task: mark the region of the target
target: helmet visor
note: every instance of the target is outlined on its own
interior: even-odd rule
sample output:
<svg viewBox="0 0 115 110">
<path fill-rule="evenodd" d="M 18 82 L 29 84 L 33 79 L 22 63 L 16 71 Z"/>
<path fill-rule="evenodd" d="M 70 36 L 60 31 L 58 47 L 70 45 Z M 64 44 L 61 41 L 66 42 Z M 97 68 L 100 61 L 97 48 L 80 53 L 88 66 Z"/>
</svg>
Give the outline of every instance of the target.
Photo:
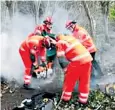
<svg viewBox="0 0 115 110">
<path fill-rule="evenodd" d="M 44 21 L 44 24 L 48 25 L 52 25 L 52 23 L 47 21 Z"/>
</svg>

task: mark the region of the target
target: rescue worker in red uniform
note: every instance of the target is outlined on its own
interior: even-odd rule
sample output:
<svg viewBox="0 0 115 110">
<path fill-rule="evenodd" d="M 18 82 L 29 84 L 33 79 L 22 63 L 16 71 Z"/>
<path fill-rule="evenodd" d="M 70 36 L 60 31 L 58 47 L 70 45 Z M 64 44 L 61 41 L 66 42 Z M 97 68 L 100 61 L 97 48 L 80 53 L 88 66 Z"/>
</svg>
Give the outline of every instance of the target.
<svg viewBox="0 0 115 110">
<path fill-rule="evenodd" d="M 100 67 L 95 59 L 95 54 L 97 50 L 92 38 L 86 30 L 82 27 L 76 24 L 76 21 L 70 21 L 72 20 L 66 22 L 66 28 L 71 31 L 73 36 L 81 42 L 84 47 L 88 50 L 93 58 L 93 59 L 92 63 L 94 68 L 97 70 L 100 75 L 102 75 L 103 74 Z"/>
<path fill-rule="evenodd" d="M 29 37 L 33 36 L 34 35 L 40 35 L 44 36 L 48 33 L 52 33 L 52 29 L 51 31 L 53 22 L 51 17 L 47 17 L 43 22 L 44 24 L 43 25 L 39 25 L 35 28 L 34 32 L 29 35 Z"/>
<path fill-rule="evenodd" d="M 51 17 L 47 17 L 43 22 L 44 24 L 43 25 L 39 25 L 35 28 L 34 33 L 39 33 L 41 35 L 45 33 L 45 32 L 50 33 L 52 33 L 52 29 L 51 31 L 53 22 Z"/>
<path fill-rule="evenodd" d="M 45 50 L 46 51 L 44 46 L 47 46 L 45 47 L 48 48 L 48 44 L 49 45 L 46 39 L 47 38 L 45 38 L 42 36 L 35 35 L 37 36 L 32 36 L 27 38 L 27 39 L 23 41 L 19 49 L 19 52 L 25 67 L 24 78 L 24 87 L 27 88 L 28 88 L 31 82 L 32 73 L 34 72 L 36 73 L 44 71 L 44 68 L 40 66 L 39 67 L 38 60 L 38 56 L 39 56 L 43 64 L 44 62 L 45 64 L 46 58 L 46 54 Z M 45 45 L 44 44 L 45 42 Z"/>
<path fill-rule="evenodd" d="M 54 44 L 56 44 L 57 48 L 57 56 L 60 57 L 64 56 L 70 62 L 66 68 L 64 80 L 63 87 L 63 92 L 61 98 L 61 100 L 57 106 L 57 110 L 58 108 L 59 107 L 65 105 L 64 103 L 68 102 L 71 99 L 72 93 L 77 81 L 79 81 L 78 92 L 79 90 L 79 103 L 86 104 L 88 99 L 89 90 L 90 86 L 90 82 L 91 68 L 92 64 L 91 61 L 93 60 L 90 54 L 86 48 L 76 39 L 72 36 L 68 36 L 60 35 L 56 37 L 57 41 L 56 43 L 53 39 L 52 42 Z"/>
<path fill-rule="evenodd" d="M 52 34 L 52 26 L 53 22 L 52 17 L 50 17 L 50 16 L 46 18 L 43 22 L 44 24 L 43 25 L 39 25 L 35 28 L 34 32 L 29 35 L 29 37 L 33 36 L 34 35 L 41 35 L 45 37 L 45 36 L 49 35 L 54 38 L 54 34 Z M 56 51 L 55 47 L 52 47 L 49 51 L 47 48 L 46 52 L 47 50 L 46 54 L 47 52 L 46 56 L 47 54 L 47 59 L 49 67 L 50 68 L 54 67 L 53 66 L 53 60 L 54 60 L 56 55 Z"/>
</svg>

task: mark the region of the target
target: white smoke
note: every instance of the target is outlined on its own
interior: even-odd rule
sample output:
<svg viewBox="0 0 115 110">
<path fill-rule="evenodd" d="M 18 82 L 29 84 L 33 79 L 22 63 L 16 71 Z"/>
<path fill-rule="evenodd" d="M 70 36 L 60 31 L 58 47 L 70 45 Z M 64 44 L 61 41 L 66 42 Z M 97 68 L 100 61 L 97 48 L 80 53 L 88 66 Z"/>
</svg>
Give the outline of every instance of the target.
<svg viewBox="0 0 115 110">
<path fill-rule="evenodd" d="M 32 16 L 24 16 L 18 13 L 17 13 L 13 16 L 12 21 L 13 21 L 11 25 L 10 24 L 10 28 L 11 28 L 9 32 L 7 31 L 1 32 L 2 43 L 1 46 L 1 75 L 5 77 L 9 80 L 13 80 L 11 79 L 14 78 L 19 82 L 22 81 L 23 78 L 24 66 L 22 62 L 21 58 L 19 54 L 19 47 L 21 43 L 29 34 L 29 33 L 33 32 L 34 26 L 33 20 Z"/>
<path fill-rule="evenodd" d="M 53 31 L 58 34 L 61 33 L 65 34 L 69 34 L 70 33 L 65 27 L 66 22 L 68 19 L 69 13 L 65 10 L 57 6 L 54 14 L 53 13 L 53 18 L 55 22 L 54 23 L 53 27 Z"/>
<path fill-rule="evenodd" d="M 2 31 L 1 34 L 2 41 L 1 48 L 1 75 L 8 79 L 10 82 L 13 78 L 16 79 L 18 83 L 22 84 L 23 83 L 24 65 L 20 56 L 19 52 L 19 48 L 21 44 L 26 38 L 30 33 L 34 31 L 35 27 L 36 26 L 34 21 L 34 17 L 30 15 L 23 15 L 17 12 L 18 13 L 15 13 L 12 19 L 12 23 L 8 17 L 4 20 L 9 20 L 5 22 L 8 22 L 9 24 L 10 25 L 2 24 L 3 27 L 7 27 L 6 30 Z M 56 8 L 55 13 L 53 16 L 54 23 L 53 28 L 53 32 L 56 33 L 68 33 L 66 29 L 65 28 L 65 20 L 69 19 L 68 18 L 68 14 L 64 9 Z M 41 81 L 41 83 L 39 81 L 39 85 L 42 84 L 42 86 L 44 81 Z M 39 23 L 43 21 L 43 17 L 40 21 L 39 19 Z M 33 81 L 33 85 L 32 85 L 34 88 L 34 84 L 36 85 L 34 82 L 36 81 Z M 46 83 L 49 83 L 51 81 L 46 81 Z M 61 17 L 60 19 L 58 18 Z"/>
<path fill-rule="evenodd" d="M 34 31 L 35 25 L 34 17 L 30 14 L 31 15 L 27 15 L 21 14 L 17 12 L 18 13 L 15 13 L 12 19 L 12 22 L 10 21 L 9 16 L 8 14 L 4 20 L 5 22 L 6 23 L 2 23 L 2 27 L 5 27 L 6 30 L 3 30 L 0 35 L 1 40 L 1 53 L 0 51 L 1 59 L 1 75 L 5 76 L 7 79 L 12 80 L 12 78 L 14 78 L 19 82 L 23 82 L 23 80 L 24 66 L 21 58 L 18 51 L 19 47 L 21 43 L 30 33 Z M 53 13 L 53 19 L 54 23 L 53 28 L 53 32 L 57 34 L 59 33 L 70 34 L 65 28 L 65 25 L 66 19 L 67 21 L 70 16 L 70 13 L 64 9 L 60 7 L 56 6 Z M 110 58 L 109 51 L 106 57 L 105 53 L 103 59 L 108 59 L 107 61 L 105 60 L 105 66 L 110 64 L 110 59 L 112 62 L 111 61 L 112 65 L 114 62 L 113 57 L 114 59 L 114 55 L 112 53 L 112 58 Z M 39 19 L 38 23 L 40 23 L 41 24 L 43 20 L 46 16 L 40 19 Z M 75 18 L 75 16 L 71 16 L 71 18 Z M 48 10 L 51 11 L 53 10 Z M 53 12 L 48 12 L 51 13 Z M 113 52 L 113 49 L 112 50 Z M 109 58 L 108 57 L 109 55 Z"/>
</svg>

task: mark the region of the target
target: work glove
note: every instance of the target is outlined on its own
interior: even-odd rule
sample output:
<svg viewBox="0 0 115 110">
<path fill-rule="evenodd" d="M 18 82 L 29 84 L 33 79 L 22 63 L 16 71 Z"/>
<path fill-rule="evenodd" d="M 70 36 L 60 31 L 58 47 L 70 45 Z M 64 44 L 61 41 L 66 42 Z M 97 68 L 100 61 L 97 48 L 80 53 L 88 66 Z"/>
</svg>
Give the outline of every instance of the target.
<svg viewBox="0 0 115 110">
<path fill-rule="evenodd" d="M 47 71 L 47 76 L 50 77 L 53 73 L 53 71 L 50 67 Z"/>
<path fill-rule="evenodd" d="M 44 67 L 40 66 L 38 66 L 40 67 L 36 69 L 33 71 L 37 74 L 41 74 L 39 73 L 42 72 L 46 69 Z"/>
<path fill-rule="evenodd" d="M 46 77 L 46 71 L 44 71 L 40 73 L 40 76 L 44 78 Z"/>
<path fill-rule="evenodd" d="M 33 70 L 35 70 L 39 68 L 39 66 L 37 65 L 32 65 Z"/>
<path fill-rule="evenodd" d="M 53 74 L 53 70 L 51 69 L 47 69 L 49 70 L 45 70 L 41 72 L 39 72 L 41 73 L 37 75 L 37 78 L 44 78 L 48 77 L 48 78 Z"/>
<path fill-rule="evenodd" d="M 47 63 L 42 61 L 42 65 L 41 63 L 40 66 L 44 67 L 48 66 L 45 64 Z"/>
<path fill-rule="evenodd" d="M 35 74 L 37 75 L 37 79 L 46 77 L 46 73 L 44 72 L 40 72 L 39 74 Z"/>
<path fill-rule="evenodd" d="M 30 84 L 23 84 L 23 87 L 28 90 L 30 88 Z"/>
<path fill-rule="evenodd" d="M 36 78 L 38 78 L 38 79 L 42 77 L 43 75 L 44 74 L 46 73 L 43 73 L 46 69 L 45 67 L 39 66 L 39 68 L 35 70 L 34 71 L 35 75 L 36 73 Z"/>
<path fill-rule="evenodd" d="M 32 77 L 37 78 L 37 74 L 40 72 L 38 72 L 39 66 L 37 65 L 32 65 L 32 67 L 31 71 Z"/>
</svg>

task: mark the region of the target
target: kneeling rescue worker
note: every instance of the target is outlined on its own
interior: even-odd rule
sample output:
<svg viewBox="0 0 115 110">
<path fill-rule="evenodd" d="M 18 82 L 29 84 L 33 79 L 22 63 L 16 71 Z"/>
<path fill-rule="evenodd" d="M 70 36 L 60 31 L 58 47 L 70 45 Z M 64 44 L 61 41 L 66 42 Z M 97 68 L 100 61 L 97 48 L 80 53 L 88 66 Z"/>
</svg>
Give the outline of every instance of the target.
<svg viewBox="0 0 115 110">
<path fill-rule="evenodd" d="M 57 41 L 52 40 L 52 43 L 56 45 L 57 47 L 57 56 L 60 57 L 65 56 L 68 61 L 70 62 L 67 67 L 65 73 L 64 81 L 63 86 L 63 90 L 60 102 L 59 103 L 57 106 L 57 109 L 62 106 L 71 99 L 72 93 L 77 81 L 79 81 L 78 90 L 79 94 L 79 98 L 78 102 L 85 105 L 87 104 L 88 97 L 90 85 L 90 81 L 91 69 L 92 64 L 91 61 L 93 60 L 89 52 L 88 51 L 75 37 L 71 36 L 58 35 L 56 38 Z"/>
<path fill-rule="evenodd" d="M 27 39 L 23 41 L 19 49 L 19 52 L 25 67 L 24 78 L 24 87 L 27 88 L 28 88 L 31 82 L 32 73 L 39 73 L 44 71 L 44 68 L 42 66 L 38 65 L 38 56 L 39 56 L 42 63 L 45 64 L 46 58 L 46 52 L 45 45 L 47 49 L 49 47 L 49 43 L 47 39 L 41 36 L 36 35 L 36 36 L 27 37 Z M 51 72 L 51 69 L 50 70 Z"/>
</svg>

